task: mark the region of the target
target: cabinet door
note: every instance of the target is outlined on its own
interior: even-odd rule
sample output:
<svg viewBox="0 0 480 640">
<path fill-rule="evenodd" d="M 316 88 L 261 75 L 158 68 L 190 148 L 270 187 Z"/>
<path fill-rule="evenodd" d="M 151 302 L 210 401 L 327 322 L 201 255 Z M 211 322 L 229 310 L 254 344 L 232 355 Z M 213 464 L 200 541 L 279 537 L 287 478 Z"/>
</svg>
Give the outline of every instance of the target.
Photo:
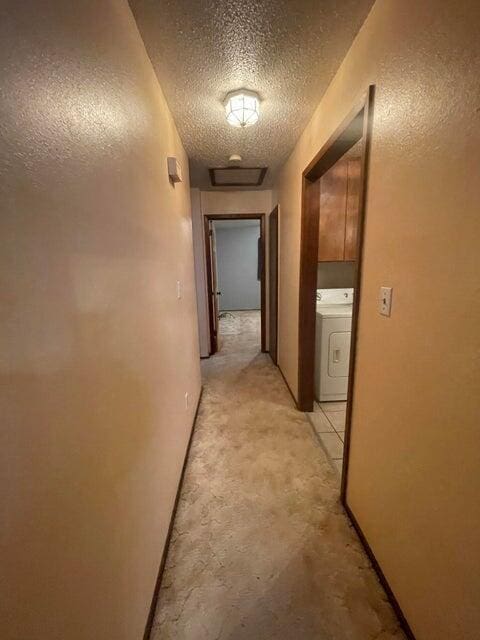
<svg viewBox="0 0 480 640">
<path fill-rule="evenodd" d="M 348 160 L 340 160 L 323 175 L 320 180 L 320 205 L 319 228 L 319 242 L 318 261 L 344 261 L 345 232 L 345 225 L 347 190 Z"/>
<path fill-rule="evenodd" d="M 345 235 L 345 248 L 344 261 L 355 261 L 357 258 L 357 236 L 358 230 L 359 208 L 360 181 L 361 165 L 360 158 L 348 159 L 348 165 L 347 170 L 348 174 L 347 189 L 346 212 Z"/>
</svg>

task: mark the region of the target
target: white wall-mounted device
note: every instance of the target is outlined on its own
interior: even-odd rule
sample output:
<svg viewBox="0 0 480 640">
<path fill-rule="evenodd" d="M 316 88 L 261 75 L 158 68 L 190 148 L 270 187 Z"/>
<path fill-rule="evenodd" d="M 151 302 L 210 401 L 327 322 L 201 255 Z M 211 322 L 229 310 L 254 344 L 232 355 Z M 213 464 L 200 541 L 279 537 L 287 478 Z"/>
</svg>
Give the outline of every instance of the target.
<svg viewBox="0 0 480 640">
<path fill-rule="evenodd" d="M 182 182 L 182 172 L 181 167 L 178 161 L 175 157 L 168 157 L 167 162 L 169 178 L 173 183 Z"/>
<path fill-rule="evenodd" d="M 379 314 L 386 316 L 391 316 L 392 295 L 392 291 L 393 291 L 391 287 L 380 287 L 379 304 Z"/>
</svg>

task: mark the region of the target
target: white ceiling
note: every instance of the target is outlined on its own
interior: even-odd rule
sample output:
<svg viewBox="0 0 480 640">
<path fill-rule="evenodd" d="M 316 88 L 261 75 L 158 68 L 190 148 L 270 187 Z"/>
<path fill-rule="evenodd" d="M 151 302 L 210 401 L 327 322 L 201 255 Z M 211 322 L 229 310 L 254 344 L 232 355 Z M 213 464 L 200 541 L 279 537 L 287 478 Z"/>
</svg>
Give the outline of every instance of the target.
<svg viewBox="0 0 480 640">
<path fill-rule="evenodd" d="M 244 166 L 269 166 L 263 188 L 271 187 L 276 171 L 285 161 L 340 64 L 375 0 L 130 0 L 131 7 L 190 159 L 191 184 L 197 187 L 210 187 L 207 167 L 225 166 L 231 153 L 240 153 Z M 222 103 L 227 93 L 238 88 L 245 88 L 259 92 L 262 101 L 259 124 L 246 129 L 237 129 L 227 124 Z"/>
</svg>

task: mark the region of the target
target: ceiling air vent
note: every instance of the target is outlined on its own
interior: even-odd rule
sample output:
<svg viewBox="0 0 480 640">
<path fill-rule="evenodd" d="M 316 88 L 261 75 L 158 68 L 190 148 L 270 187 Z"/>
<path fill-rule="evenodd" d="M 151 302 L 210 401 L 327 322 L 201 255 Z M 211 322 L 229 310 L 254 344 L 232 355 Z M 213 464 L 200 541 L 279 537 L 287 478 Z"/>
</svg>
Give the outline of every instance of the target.
<svg viewBox="0 0 480 640">
<path fill-rule="evenodd" d="M 244 167 L 233 166 L 222 168 L 210 168 L 209 172 L 212 186 L 222 187 L 245 186 L 260 186 L 263 182 L 265 175 L 267 171 L 267 167 Z"/>
</svg>

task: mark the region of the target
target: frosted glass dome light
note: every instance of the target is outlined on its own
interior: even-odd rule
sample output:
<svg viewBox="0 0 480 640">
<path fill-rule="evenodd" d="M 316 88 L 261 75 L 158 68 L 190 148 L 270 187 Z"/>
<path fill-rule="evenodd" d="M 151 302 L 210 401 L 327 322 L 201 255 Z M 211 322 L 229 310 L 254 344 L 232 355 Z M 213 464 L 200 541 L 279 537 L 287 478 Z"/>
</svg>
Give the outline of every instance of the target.
<svg viewBox="0 0 480 640">
<path fill-rule="evenodd" d="M 247 127 L 256 123 L 259 118 L 259 96 L 253 92 L 245 90 L 239 90 L 229 93 L 226 97 L 224 104 L 225 108 L 227 121 L 233 126 L 238 127 Z"/>
</svg>

